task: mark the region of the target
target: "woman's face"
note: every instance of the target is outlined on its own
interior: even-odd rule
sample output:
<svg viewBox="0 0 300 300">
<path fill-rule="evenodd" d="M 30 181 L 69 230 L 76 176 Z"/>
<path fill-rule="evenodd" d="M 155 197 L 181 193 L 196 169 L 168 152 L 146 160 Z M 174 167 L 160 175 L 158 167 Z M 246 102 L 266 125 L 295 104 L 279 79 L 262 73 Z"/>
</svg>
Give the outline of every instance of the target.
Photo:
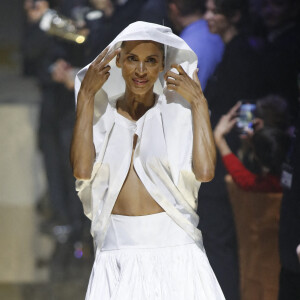
<svg viewBox="0 0 300 300">
<path fill-rule="evenodd" d="M 210 32 L 218 35 L 223 36 L 228 29 L 231 25 L 231 24 L 227 17 L 219 12 L 215 4 L 214 0 L 207 0 L 206 3 L 206 12 L 204 17 L 206 20 L 208 24 Z"/>
<path fill-rule="evenodd" d="M 153 89 L 154 84 L 156 81 L 160 72 L 162 72 L 164 67 L 163 62 L 163 51 L 160 44 L 155 42 L 149 41 L 127 41 L 123 42 L 122 49 L 120 53 L 117 57 L 116 62 L 117 66 L 122 69 L 122 75 L 124 79 L 126 84 L 126 88 L 135 94 L 139 94 L 140 95 L 145 94 L 151 89 Z"/>
</svg>

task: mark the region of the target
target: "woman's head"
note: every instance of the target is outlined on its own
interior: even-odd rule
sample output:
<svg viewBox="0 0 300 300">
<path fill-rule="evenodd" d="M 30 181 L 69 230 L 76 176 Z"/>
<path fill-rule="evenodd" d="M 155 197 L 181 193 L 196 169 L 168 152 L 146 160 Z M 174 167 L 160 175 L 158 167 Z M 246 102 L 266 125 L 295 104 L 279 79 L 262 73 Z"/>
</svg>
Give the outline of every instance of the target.
<svg viewBox="0 0 300 300">
<path fill-rule="evenodd" d="M 116 65 L 122 69 L 122 75 L 126 84 L 126 88 L 135 94 L 145 94 L 153 89 L 154 84 L 159 76 L 159 73 L 163 71 L 164 67 L 164 45 L 160 43 L 152 41 L 124 41 L 121 46 L 121 51 L 116 60 Z"/>
<path fill-rule="evenodd" d="M 245 14 L 246 6 L 245 0 L 206 0 L 206 9 L 205 18 L 208 22 L 209 28 L 212 33 L 219 34 L 223 38 L 227 31 L 233 29 L 238 30 L 240 26 L 242 19 Z"/>
<path fill-rule="evenodd" d="M 277 128 L 266 127 L 256 132 L 255 132 L 252 138 L 252 143 L 256 159 L 259 161 L 260 165 L 268 169 L 270 173 L 276 175 L 280 175 L 282 164 L 286 156 L 290 144 L 290 140 L 288 134 L 281 130 Z"/>
<path fill-rule="evenodd" d="M 141 95 L 150 91 L 162 96 L 159 101 L 166 103 L 177 103 L 187 108 L 189 104 L 181 96 L 165 89 L 166 83 L 162 71 L 171 69 L 173 64 L 180 64 L 187 74 L 192 77 L 197 67 L 197 56 L 191 49 L 184 40 L 172 32 L 172 30 L 168 27 L 152 23 L 138 21 L 131 24 L 118 34 L 108 47 L 108 55 L 121 47 L 121 52 L 119 56 L 114 58 L 109 62 L 110 70 L 110 74 L 109 78 L 95 96 L 95 109 L 94 113 L 96 122 L 99 118 L 99 116 L 103 114 L 107 103 L 114 103 L 117 98 L 124 94 L 128 85 L 132 86 L 135 92 Z M 146 75 L 152 82 L 140 82 L 140 86 L 133 85 L 133 78 L 145 77 L 144 73 L 135 72 L 133 66 L 139 62 L 143 62 L 142 69 L 151 62 L 146 58 L 155 54 L 159 62 L 155 64 L 151 68 L 151 73 L 148 65 Z M 90 65 L 88 65 L 78 72 L 75 82 L 75 89 L 76 101 L 81 84 Z M 125 60 L 125 55 L 133 52 L 134 56 L 128 60 Z M 132 59 L 132 65 L 128 63 Z M 156 80 L 153 88 L 154 79 Z"/>
<path fill-rule="evenodd" d="M 261 125 L 257 128 L 266 127 L 275 127 L 282 130 L 286 130 L 289 125 L 289 113 L 287 101 L 283 98 L 277 95 L 269 95 L 256 101 L 256 110 L 255 112 L 256 118 L 261 120 Z"/>
</svg>

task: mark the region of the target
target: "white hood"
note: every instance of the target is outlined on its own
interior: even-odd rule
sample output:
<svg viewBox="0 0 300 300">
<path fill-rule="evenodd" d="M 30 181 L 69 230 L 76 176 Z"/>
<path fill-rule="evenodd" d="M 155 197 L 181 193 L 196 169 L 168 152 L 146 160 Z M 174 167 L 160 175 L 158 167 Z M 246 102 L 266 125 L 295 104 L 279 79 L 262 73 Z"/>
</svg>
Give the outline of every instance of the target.
<svg viewBox="0 0 300 300">
<path fill-rule="evenodd" d="M 151 40 L 165 45 L 165 66 L 164 70 L 160 75 L 154 86 L 154 92 L 160 95 L 165 93 L 167 103 L 174 102 L 180 102 L 184 107 L 188 106 L 188 103 L 175 93 L 164 90 L 165 84 L 163 77 L 165 72 L 171 68 L 171 64 L 180 64 L 189 75 L 191 78 L 194 71 L 197 67 L 197 56 L 185 42 L 181 38 L 174 34 L 170 28 L 160 25 L 139 21 L 131 24 L 120 33 L 109 45 L 109 53 L 118 48 L 123 41 L 138 40 Z M 108 101 L 111 101 L 125 92 L 125 83 L 122 77 L 121 69 L 116 66 L 115 58 L 108 64 L 111 66 L 110 77 L 100 90 L 95 97 L 95 116 L 94 123 L 96 123 L 99 118 L 105 111 Z M 77 97 L 81 84 L 89 65 L 88 65 L 79 71 L 75 79 L 75 97 L 77 103 Z"/>
</svg>

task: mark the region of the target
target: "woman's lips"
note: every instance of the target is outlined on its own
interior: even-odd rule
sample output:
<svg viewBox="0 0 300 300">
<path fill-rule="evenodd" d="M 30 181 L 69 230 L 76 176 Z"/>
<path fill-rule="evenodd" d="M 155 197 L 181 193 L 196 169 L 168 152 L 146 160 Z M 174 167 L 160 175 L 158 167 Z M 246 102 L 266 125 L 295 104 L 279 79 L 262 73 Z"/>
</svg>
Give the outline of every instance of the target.
<svg viewBox="0 0 300 300">
<path fill-rule="evenodd" d="M 149 81 L 145 79 L 133 79 L 133 81 L 136 85 L 140 85 L 140 86 L 144 85 Z"/>
</svg>

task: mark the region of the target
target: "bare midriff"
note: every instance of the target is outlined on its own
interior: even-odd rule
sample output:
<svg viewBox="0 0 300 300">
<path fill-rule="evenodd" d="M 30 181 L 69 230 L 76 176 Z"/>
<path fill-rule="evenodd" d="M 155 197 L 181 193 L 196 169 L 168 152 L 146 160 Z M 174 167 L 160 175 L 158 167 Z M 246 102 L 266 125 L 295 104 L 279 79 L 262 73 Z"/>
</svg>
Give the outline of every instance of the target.
<svg viewBox="0 0 300 300">
<path fill-rule="evenodd" d="M 146 189 L 136 172 L 133 165 L 133 155 L 137 139 L 137 135 L 134 136 L 133 151 L 131 159 L 131 164 L 126 178 L 120 191 L 113 209 L 112 214 L 124 215 L 131 216 L 140 216 L 154 214 L 159 213 L 164 211 L 158 203 L 154 200 Z"/>
</svg>

